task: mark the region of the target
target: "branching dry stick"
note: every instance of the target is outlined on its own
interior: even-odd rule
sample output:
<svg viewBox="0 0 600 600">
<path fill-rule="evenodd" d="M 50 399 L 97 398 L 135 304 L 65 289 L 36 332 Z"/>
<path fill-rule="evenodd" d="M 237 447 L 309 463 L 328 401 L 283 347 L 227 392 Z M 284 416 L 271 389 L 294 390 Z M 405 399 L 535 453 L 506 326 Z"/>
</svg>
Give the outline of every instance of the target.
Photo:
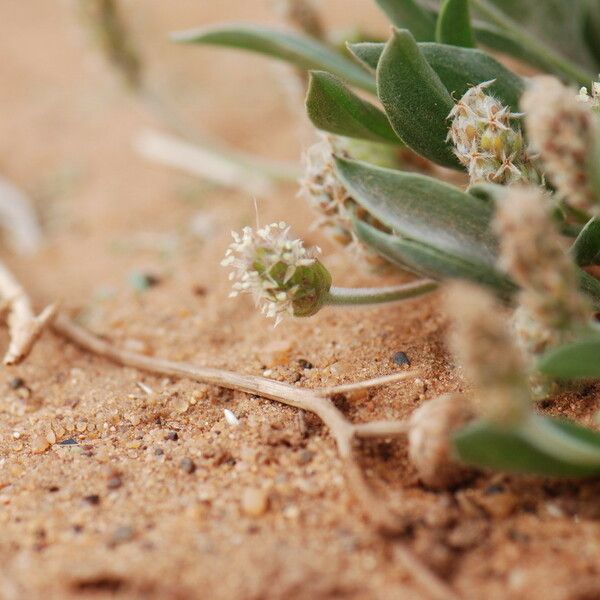
<svg viewBox="0 0 600 600">
<path fill-rule="evenodd" d="M 3 299 L 3 307 L 8 313 L 7 321 L 10 339 L 9 346 L 3 360 L 5 365 L 15 365 L 22 361 L 29 353 L 44 329 L 54 316 L 56 308 L 54 304 L 46 307 L 38 316 L 34 314 L 30 300 L 25 290 L 6 267 L 0 262 L 0 295 Z"/>
<path fill-rule="evenodd" d="M 343 463 L 344 473 L 350 489 L 368 519 L 382 532 L 388 535 L 396 535 L 402 532 L 403 523 L 372 490 L 366 481 L 355 455 L 354 444 L 357 438 L 394 437 L 405 435 L 408 423 L 401 421 L 379 421 L 363 424 L 352 424 L 333 403 L 329 397 L 345 390 L 373 387 L 414 377 L 416 371 L 407 371 L 397 375 L 374 379 L 355 384 L 316 389 L 301 389 L 285 383 L 261 377 L 156 358 L 116 348 L 109 342 L 91 333 L 64 314 L 60 314 L 52 321 L 55 332 L 83 349 L 122 365 L 165 376 L 185 378 L 208 384 L 252 394 L 316 414 L 330 430 Z M 395 551 L 398 558 L 417 581 L 437 600 L 457 600 L 457 594 L 413 554 L 407 546 L 397 543 Z"/>
</svg>

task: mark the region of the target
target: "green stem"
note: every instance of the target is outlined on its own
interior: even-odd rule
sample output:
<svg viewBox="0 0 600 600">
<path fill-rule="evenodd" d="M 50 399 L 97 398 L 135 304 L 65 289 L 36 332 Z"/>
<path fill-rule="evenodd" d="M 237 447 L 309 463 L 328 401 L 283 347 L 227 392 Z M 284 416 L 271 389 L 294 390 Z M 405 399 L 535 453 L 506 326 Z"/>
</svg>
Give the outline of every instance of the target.
<svg viewBox="0 0 600 600">
<path fill-rule="evenodd" d="M 344 305 L 348 306 L 357 305 L 365 305 L 394 302 L 411 298 L 425 294 L 437 288 L 439 284 L 432 280 L 425 279 L 409 283 L 400 285 L 376 288 L 350 288 L 332 287 L 329 291 L 328 295 L 325 301 L 325 305 Z"/>
<path fill-rule="evenodd" d="M 593 466 L 600 465 L 600 453 L 597 448 L 593 448 L 570 436 L 542 417 L 534 413 L 529 413 L 517 427 L 530 443 L 542 451 L 558 459 L 576 464 Z"/>
<path fill-rule="evenodd" d="M 543 43 L 537 40 L 535 36 L 523 30 L 518 24 L 496 7 L 491 5 L 485 0 L 470 0 L 473 6 L 477 8 L 480 14 L 505 31 L 526 50 L 542 64 L 551 70 L 564 76 L 580 85 L 589 86 L 594 77 L 563 57 Z"/>
</svg>

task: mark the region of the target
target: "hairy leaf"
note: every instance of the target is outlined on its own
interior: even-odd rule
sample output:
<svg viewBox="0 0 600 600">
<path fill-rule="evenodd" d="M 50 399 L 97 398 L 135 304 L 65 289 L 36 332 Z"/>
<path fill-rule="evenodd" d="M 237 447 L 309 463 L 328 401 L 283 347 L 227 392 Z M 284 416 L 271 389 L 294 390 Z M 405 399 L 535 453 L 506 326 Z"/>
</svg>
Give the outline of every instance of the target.
<svg viewBox="0 0 600 600">
<path fill-rule="evenodd" d="M 398 28 L 410 30 L 414 36 L 419 41 L 433 41 L 435 38 L 435 32 L 436 24 L 435 17 L 415 0 L 376 0 L 377 3 L 386 14 L 392 23 Z"/>
<path fill-rule="evenodd" d="M 252 51 L 292 63 L 304 69 L 324 70 L 334 74 L 351 84 L 369 92 L 375 92 L 375 83 L 371 75 L 355 63 L 321 43 L 311 38 L 286 31 L 253 25 L 239 24 L 232 24 L 213 27 L 202 28 L 176 33 L 172 37 L 176 42 L 215 45 Z"/>
<path fill-rule="evenodd" d="M 540 358 L 537 365 L 541 372 L 556 378 L 569 380 L 600 378 L 600 335 L 596 335 L 550 350 Z"/>
<path fill-rule="evenodd" d="M 489 89 L 493 95 L 516 111 L 519 109 L 519 100 L 524 88 L 524 83 L 523 79 L 510 71 L 496 60 L 484 52 L 476 49 L 463 48 L 435 43 L 422 43 L 418 46 L 429 64 L 437 74 L 448 91 L 457 100 L 471 87 L 484 81 L 495 80 Z M 364 64 L 372 69 L 376 69 L 385 45 L 380 43 L 359 43 L 348 45 L 351 52 Z"/>
<path fill-rule="evenodd" d="M 443 252 L 423 242 L 404 238 L 398 235 L 387 234 L 361 221 L 356 221 L 354 227 L 357 237 L 391 263 L 437 280 L 454 279 L 465 279 L 492 288 L 497 295 L 507 301 L 516 290 L 516 286 L 504 275 L 486 263 L 473 261 L 447 252 Z"/>
<path fill-rule="evenodd" d="M 469 0 L 444 0 L 441 6 L 436 25 L 436 42 L 463 47 L 475 47 L 476 44 L 470 21 L 469 4 Z"/>
<path fill-rule="evenodd" d="M 338 175 L 353 197 L 367 211 L 403 237 L 424 243 L 440 251 L 490 265 L 495 263 L 497 244 L 489 226 L 492 215 L 492 207 L 450 185 L 423 175 L 383 168 L 353 160 L 338 158 L 336 162 Z"/>
<path fill-rule="evenodd" d="M 458 431 L 453 438 L 454 447 L 458 457 L 461 461 L 474 466 L 502 471 L 560 477 L 588 476 L 600 473 L 600 435 L 570 422 L 544 417 L 539 417 L 565 434 L 588 445 L 598 453 L 599 465 L 584 465 L 565 460 L 561 460 L 535 447 L 526 435 L 516 430 L 503 428 L 484 421 L 478 421 Z"/>
<path fill-rule="evenodd" d="M 596 259 L 600 253 L 600 218 L 594 216 L 583 228 L 577 237 L 570 249 L 570 254 L 578 266 L 586 266 L 594 264 Z"/>
<path fill-rule="evenodd" d="M 403 144 L 391 127 L 385 114 L 375 106 L 359 97 L 349 89 L 336 77 L 323 71 L 312 71 L 306 102 L 307 113 L 312 123 L 319 129 L 342 136 L 386 143 Z"/>
<path fill-rule="evenodd" d="M 458 161 L 446 139 L 448 128 L 447 117 L 455 103 L 440 79 L 424 57 L 411 33 L 406 30 L 395 30 L 385 47 L 377 67 L 377 81 L 378 95 L 394 130 L 407 146 L 423 156 L 443 166 L 460 169 Z"/>
</svg>

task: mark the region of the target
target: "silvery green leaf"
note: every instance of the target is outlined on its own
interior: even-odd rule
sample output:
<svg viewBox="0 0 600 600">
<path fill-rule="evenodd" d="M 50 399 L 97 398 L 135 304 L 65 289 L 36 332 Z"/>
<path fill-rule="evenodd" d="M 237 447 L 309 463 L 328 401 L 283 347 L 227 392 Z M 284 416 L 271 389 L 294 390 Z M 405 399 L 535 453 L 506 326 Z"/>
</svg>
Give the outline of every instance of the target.
<svg viewBox="0 0 600 600">
<path fill-rule="evenodd" d="M 473 31 L 471 27 L 469 7 L 469 0 L 444 0 L 441 5 L 437 20 L 436 27 L 435 42 L 463 47 L 475 47 L 476 43 Z"/>
<path fill-rule="evenodd" d="M 419 154 L 438 164 L 457 169 L 461 168 L 451 146 L 446 140 L 448 129 L 447 117 L 454 105 L 454 101 L 443 83 L 424 57 L 411 33 L 406 30 L 394 30 L 380 58 L 377 69 L 377 91 L 389 120 L 394 130 L 404 143 Z"/>
<path fill-rule="evenodd" d="M 392 144 L 402 145 L 401 141 L 392 129 L 386 116 L 383 112 L 372 104 L 362 99 L 345 86 L 339 79 L 328 73 L 321 71 L 312 71 L 306 101 L 307 113 L 311 121 L 318 129 L 342 136 Z"/>
<path fill-rule="evenodd" d="M 311 38 L 282 30 L 247 24 L 230 24 L 185 31 L 173 34 L 172 38 L 175 42 L 215 45 L 247 50 L 289 62 L 304 69 L 324 70 L 336 75 L 348 83 L 371 93 L 375 92 L 375 83 L 372 76 L 359 66 L 327 46 Z"/>
</svg>

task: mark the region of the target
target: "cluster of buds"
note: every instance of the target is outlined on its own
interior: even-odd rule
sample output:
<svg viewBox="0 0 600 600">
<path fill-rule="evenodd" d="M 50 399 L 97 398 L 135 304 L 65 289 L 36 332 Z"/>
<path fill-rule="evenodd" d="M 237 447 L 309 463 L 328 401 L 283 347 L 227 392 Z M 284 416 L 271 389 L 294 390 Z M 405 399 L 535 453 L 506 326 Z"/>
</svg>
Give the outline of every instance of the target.
<svg viewBox="0 0 600 600">
<path fill-rule="evenodd" d="M 521 115 L 512 111 L 484 91 L 495 82 L 491 80 L 480 84 L 469 89 L 455 105 L 448 117 L 452 122 L 447 138 L 453 143 L 456 155 L 462 165 L 466 167 L 472 184 L 486 182 L 507 185 L 523 181 L 538 181 L 539 177 L 531 162 L 520 129 L 513 124 Z"/>
<path fill-rule="evenodd" d="M 362 220 L 383 231 L 389 231 L 384 225 L 374 218 L 355 201 L 340 180 L 336 172 L 334 155 L 349 157 L 348 153 L 340 146 L 335 144 L 334 139 L 330 136 L 323 135 L 320 140 L 309 148 L 304 157 L 304 175 L 300 182 L 299 196 L 319 215 L 315 225 L 323 229 L 337 242 L 344 246 L 371 266 L 377 268 L 386 264 L 383 260 L 357 238 L 352 225 L 354 219 Z"/>
<path fill-rule="evenodd" d="M 592 85 L 591 91 L 590 93 L 586 87 L 581 87 L 579 93 L 578 99 L 585 104 L 589 105 L 592 109 L 596 111 L 600 111 L 600 81 L 598 82 L 593 82 Z"/>
<path fill-rule="evenodd" d="M 141 85 L 142 73 L 142 64 L 136 49 L 133 45 L 126 25 L 119 11 L 117 0 L 76 0 L 80 14 L 85 25 L 89 28 L 97 43 L 106 58 L 117 70 L 121 75 L 125 83 L 132 89 L 136 89 Z"/>
<path fill-rule="evenodd" d="M 502 317 L 503 309 L 490 293 L 482 288 L 467 283 L 455 283 L 448 289 L 447 300 L 447 310 L 454 319 L 454 328 L 449 341 L 453 353 L 463 368 L 467 379 L 475 388 L 473 397 L 475 411 L 490 421 L 503 425 L 510 425 L 519 421 L 529 409 L 530 401 L 529 391 L 523 375 L 523 363 L 521 354 L 513 343 L 510 328 Z"/>
<path fill-rule="evenodd" d="M 257 230 L 245 226 L 240 234 L 232 232 L 233 241 L 230 245 L 221 266 L 230 266 L 234 269 L 230 274 L 230 280 L 235 280 L 230 296 L 234 297 L 242 293 L 252 294 L 256 304 L 267 317 L 275 319 L 276 325 L 287 315 L 301 317 L 314 315 L 326 302 L 331 284 L 331 277 L 328 271 L 316 258 L 320 251 L 319 247 L 305 248 L 302 240 L 290 238 L 289 227 L 285 222 L 271 224 Z"/>
<path fill-rule="evenodd" d="M 553 77 L 541 76 L 532 79 L 521 100 L 521 105 L 526 114 L 526 126 L 529 140 L 539 155 L 547 177 L 556 188 L 560 196 L 571 206 L 586 213 L 600 214 L 600 204 L 595 195 L 588 173 L 588 163 L 593 151 L 597 129 L 597 117 L 591 109 L 592 102 L 580 102 L 573 90 L 565 86 Z"/>
</svg>

